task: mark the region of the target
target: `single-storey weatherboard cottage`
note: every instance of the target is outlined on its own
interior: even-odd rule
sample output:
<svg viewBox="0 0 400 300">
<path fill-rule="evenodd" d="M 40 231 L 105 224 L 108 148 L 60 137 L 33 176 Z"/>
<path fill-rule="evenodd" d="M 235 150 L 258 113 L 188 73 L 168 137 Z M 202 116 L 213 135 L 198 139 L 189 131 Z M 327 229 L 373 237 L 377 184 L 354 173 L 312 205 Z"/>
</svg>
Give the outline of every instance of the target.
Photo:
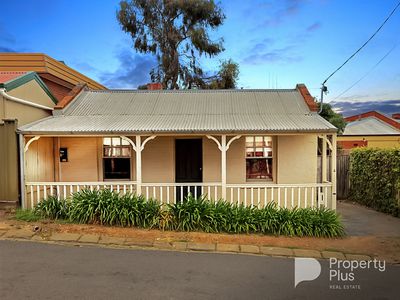
<svg viewBox="0 0 400 300">
<path fill-rule="evenodd" d="M 146 91 L 108 90 L 100 91 L 90 90 L 83 86 L 75 89 L 55 107 L 52 116 L 18 128 L 20 149 L 22 206 L 28 208 L 51 195 L 67 199 L 71 194 L 84 188 L 93 189 L 109 188 L 120 193 L 132 192 L 167 203 L 183 201 L 188 192 L 197 197 L 204 196 L 212 200 L 223 199 L 230 202 L 261 207 L 272 201 L 286 208 L 323 206 L 336 209 L 336 128 L 317 114 L 316 104 L 304 84 L 298 84 L 295 89 L 249 90 L 150 90 Z M 318 155 L 322 155 L 319 168 Z"/>
</svg>

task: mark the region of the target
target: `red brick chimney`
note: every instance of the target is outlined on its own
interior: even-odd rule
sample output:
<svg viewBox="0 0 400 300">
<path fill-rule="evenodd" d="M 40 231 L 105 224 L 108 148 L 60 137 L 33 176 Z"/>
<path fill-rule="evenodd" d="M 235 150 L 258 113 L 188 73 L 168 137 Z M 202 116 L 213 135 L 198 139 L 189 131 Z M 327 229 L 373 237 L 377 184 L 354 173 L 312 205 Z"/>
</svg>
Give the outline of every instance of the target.
<svg viewBox="0 0 400 300">
<path fill-rule="evenodd" d="M 148 83 L 147 85 L 147 89 L 150 90 L 162 90 L 163 88 L 162 84 L 160 83 Z"/>
<path fill-rule="evenodd" d="M 300 93 L 304 99 L 305 102 L 308 107 L 309 107 L 310 111 L 317 112 L 318 110 L 318 106 L 314 99 L 309 92 L 305 84 L 298 84 L 297 83 L 296 88 Z"/>
<path fill-rule="evenodd" d="M 392 113 L 392 118 L 398 120 L 400 120 L 400 113 L 394 113 L 393 115 Z"/>
<path fill-rule="evenodd" d="M 78 84 L 74 86 L 72 90 L 65 96 L 61 99 L 54 108 L 55 110 L 59 110 L 64 108 L 75 99 L 75 98 L 82 90 L 87 89 L 87 84 L 85 83 L 78 83 Z"/>
</svg>

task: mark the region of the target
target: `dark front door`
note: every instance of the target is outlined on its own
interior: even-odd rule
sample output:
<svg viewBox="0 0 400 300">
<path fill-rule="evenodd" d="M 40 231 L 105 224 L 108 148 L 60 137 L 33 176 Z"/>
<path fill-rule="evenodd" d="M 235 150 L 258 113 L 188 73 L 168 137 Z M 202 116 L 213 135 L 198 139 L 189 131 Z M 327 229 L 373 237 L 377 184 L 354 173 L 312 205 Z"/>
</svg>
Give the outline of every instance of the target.
<svg viewBox="0 0 400 300">
<path fill-rule="evenodd" d="M 175 168 L 176 172 L 175 177 L 177 183 L 189 183 L 202 182 L 202 139 L 176 139 L 175 150 L 175 160 L 176 164 Z M 201 192 L 201 188 L 199 186 L 195 192 L 195 187 L 184 187 L 177 186 L 176 195 L 177 201 L 185 199 L 189 192 L 194 195 L 200 196 Z"/>
</svg>

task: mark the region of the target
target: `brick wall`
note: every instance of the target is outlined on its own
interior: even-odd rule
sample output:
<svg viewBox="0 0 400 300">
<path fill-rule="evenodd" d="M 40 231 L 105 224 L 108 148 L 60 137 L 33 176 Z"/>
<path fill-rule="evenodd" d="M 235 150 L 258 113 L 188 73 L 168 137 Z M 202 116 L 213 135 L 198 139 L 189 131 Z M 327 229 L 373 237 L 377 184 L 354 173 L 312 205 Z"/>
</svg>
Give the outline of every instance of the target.
<svg viewBox="0 0 400 300">
<path fill-rule="evenodd" d="M 343 149 L 350 149 L 358 147 L 364 147 L 368 146 L 368 141 L 362 140 L 354 140 L 350 141 L 338 141 L 338 145 Z"/>
<path fill-rule="evenodd" d="M 71 89 L 56 83 L 45 78 L 41 78 L 46 85 L 57 100 L 60 101 L 71 91 Z"/>
</svg>

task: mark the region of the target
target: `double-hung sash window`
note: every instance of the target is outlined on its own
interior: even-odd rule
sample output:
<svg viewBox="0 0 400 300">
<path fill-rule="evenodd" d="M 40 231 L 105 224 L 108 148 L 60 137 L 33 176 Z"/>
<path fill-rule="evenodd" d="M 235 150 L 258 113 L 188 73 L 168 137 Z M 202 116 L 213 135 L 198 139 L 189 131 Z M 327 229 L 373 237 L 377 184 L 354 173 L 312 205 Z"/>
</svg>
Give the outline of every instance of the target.
<svg viewBox="0 0 400 300">
<path fill-rule="evenodd" d="M 116 180 L 120 179 L 125 180 L 130 180 L 131 176 L 131 146 L 128 142 L 124 140 L 119 137 L 107 137 L 103 139 L 103 168 L 104 172 L 103 174 L 105 180 Z"/>
<path fill-rule="evenodd" d="M 256 179 L 273 180 L 273 140 L 271 136 L 247 136 L 246 139 L 246 179 Z"/>
</svg>

